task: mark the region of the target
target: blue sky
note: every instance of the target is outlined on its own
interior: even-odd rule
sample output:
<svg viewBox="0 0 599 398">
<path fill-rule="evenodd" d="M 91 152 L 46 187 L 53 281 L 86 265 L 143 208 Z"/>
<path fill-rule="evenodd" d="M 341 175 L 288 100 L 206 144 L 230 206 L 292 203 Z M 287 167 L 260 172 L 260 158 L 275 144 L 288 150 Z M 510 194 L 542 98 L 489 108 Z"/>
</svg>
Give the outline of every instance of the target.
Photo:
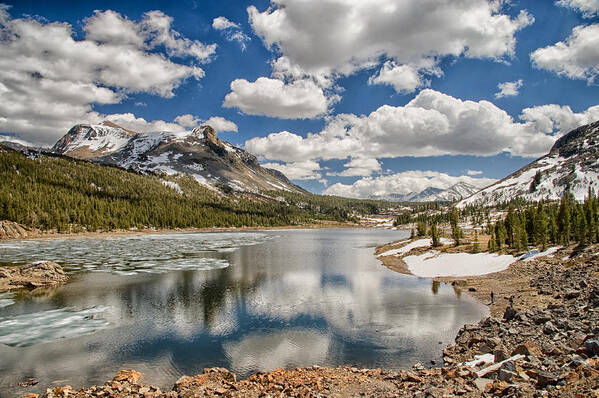
<svg viewBox="0 0 599 398">
<path fill-rule="evenodd" d="M 0 50 L 4 55 L 0 64 L 0 133 L 10 139 L 51 146 L 71 125 L 82 122 L 98 123 L 106 119 L 138 131 L 188 129 L 205 122 L 215 125 L 221 138 L 256 154 L 264 165 L 281 170 L 300 185 L 314 192 L 364 197 L 394 193 L 417 192 L 431 186 L 446 188 L 460 181 L 482 186 L 509 174 L 547 151 L 556 139 L 577 126 L 599 119 L 597 76 L 599 72 L 599 5 L 596 0 L 524 1 L 374 0 L 368 4 L 360 0 L 196 1 L 158 2 L 94 1 L 28 1 L 4 2 L 0 12 Z"/>
</svg>

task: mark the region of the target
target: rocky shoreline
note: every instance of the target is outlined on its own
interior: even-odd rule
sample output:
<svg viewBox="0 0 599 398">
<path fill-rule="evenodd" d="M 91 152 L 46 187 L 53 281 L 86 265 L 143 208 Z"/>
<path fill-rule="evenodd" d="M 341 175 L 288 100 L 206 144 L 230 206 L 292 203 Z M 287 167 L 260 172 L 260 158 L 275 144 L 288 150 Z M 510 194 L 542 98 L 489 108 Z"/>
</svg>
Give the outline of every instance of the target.
<svg viewBox="0 0 599 398">
<path fill-rule="evenodd" d="M 507 270 L 496 274 L 464 279 L 449 278 L 446 282 L 454 282 L 454 288 L 485 295 L 484 288 L 492 288 L 502 292 L 494 308 L 501 309 L 500 316 L 491 316 L 474 325 L 465 325 L 456 336 L 456 343 L 445 348 L 443 367 L 432 368 L 417 365 L 409 370 L 360 369 L 351 367 L 323 368 L 318 366 L 256 374 L 245 380 L 237 381 L 235 375 L 227 370 L 218 368 L 205 369 L 203 374 L 192 377 L 184 376 L 178 380 L 170 391 L 161 391 L 158 387 L 141 383 L 141 374 L 134 371 L 121 371 L 113 380 L 102 385 L 75 390 L 69 386 L 47 389 L 45 397 L 256 397 L 269 396 L 343 397 L 360 396 L 395 397 L 446 397 L 457 396 L 480 397 L 496 396 L 549 397 L 591 397 L 599 395 L 599 244 L 583 249 L 565 248 L 560 255 L 568 254 L 567 259 L 542 257 L 529 262 L 516 262 Z M 514 295 L 512 307 L 507 303 L 508 293 Z"/>
<path fill-rule="evenodd" d="M 271 227 L 267 226 L 249 227 L 222 227 L 200 228 L 185 228 L 163 229 L 152 228 L 140 229 L 120 229 L 104 231 L 89 232 L 85 231 L 79 232 L 69 232 L 43 231 L 35 229 L 30 229 L 20 224 L 4 220 L 0 220 L 0 241 L 40 240 L 47 239 L 65 239 L 88 238 L 98 238 L 120 236 L 136 236 L 154 234 L 193 233 L 216 232 L 246 232 L 287 229 L 314 229 L 337 228 L 374 228 L 377 226 L 364 224 L 344 223 L 323 220 L 321 223 L 296 225 L 290 225 Z"/>
<path fill-rule="evenodd" d="M 66 282 L 68 278 L 61 266 L 53 262 L 45 261 L 25 265 L 0 267 L 0 293 L 26 288 L 31 289 L 56 286 Z"/>
</svg>

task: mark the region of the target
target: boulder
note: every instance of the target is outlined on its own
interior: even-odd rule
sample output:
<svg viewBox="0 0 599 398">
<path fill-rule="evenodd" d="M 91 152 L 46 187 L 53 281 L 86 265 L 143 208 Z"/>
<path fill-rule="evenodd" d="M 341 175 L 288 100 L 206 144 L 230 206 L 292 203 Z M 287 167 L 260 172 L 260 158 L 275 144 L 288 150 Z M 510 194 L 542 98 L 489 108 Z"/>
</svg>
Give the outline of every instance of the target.
<svg viewBox="0 0 599 398">
<path fill-rule="evenodd" d="M 547 334 L 548 335 L 556 333 L 559 331 L 555 325 L 550 321 L 549 321 L 545 323 L 543 327 L 543 333 Z"/>
<path fill-rule="evenodd" d="M 0 220 L 0 240 L 15 239 L 19 239 L 26 238 L 30 236 L 30 231 L 24 226 L 20 224 L 11 221 L 5 220 Z"/>
<path fill-rule="evenodd" d="M 143 375 L 141 373 L 134 370 L 122 370 L 118 372 L 118 373 L 113 379 L 113 381 L 118 382 L 127 382 L 131 384 L 137 384 Z"/>
<path fill-rule="evenodd" d="M 518 312 L 512 307 L 511 306 L 507 306 L 504 313 L 503 319 L 507 321 L 511 320 L 515 318 Z"/>
<path fill-rule="evenodd" d="M 66 282 L 68 278 L 61 266 L 53 262 L 47 261 L 28 264 L 21 266 L 12 266 L 0 268 L 0 292 L 8 291 L 20 288 L 35 288 L 49 286 L 55 286 Z"/>
<path fill-rule="evenodd" d="M 555 373 L 544 371 L 538 370 L 536 376 L 537 382 L 537 386 L 540 388 L 544 388 L 549 385 L 556 385 L 559 383 L 560 379 L 559 375 Z"/>
<path fill-rule="evenodd" d="M 584 341 L 583 346 L 588 356 L 599 356 L 599 339 L 597 338 L 591 338 L 593 339 L 588 339 Z"/>
<path fill-rule="evenodd" d="M 531 341 L 528 341 L 524 343 L 517 346 L 513 351 L 511 355 L 513 356 L 519 354 L 527 356 L 534 356 L 539 357 L 543 356 L 542 350 L 538 345 Z"/>
</svg>

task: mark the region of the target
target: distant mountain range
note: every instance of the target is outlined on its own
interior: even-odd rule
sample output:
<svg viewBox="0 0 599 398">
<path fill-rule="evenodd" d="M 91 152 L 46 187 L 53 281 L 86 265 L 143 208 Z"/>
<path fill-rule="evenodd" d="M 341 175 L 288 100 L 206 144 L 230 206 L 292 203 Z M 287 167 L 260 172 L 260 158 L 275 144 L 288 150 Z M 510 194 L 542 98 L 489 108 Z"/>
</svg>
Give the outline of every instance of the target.
<svg viewBox="0 0 599 398">
<path fill-rule="evenodd" d="M 373 195 L 369 197 L 371 199 L 393 201 L 398 202 L 431 202 L 436 201 L 451 202 L 460 200 L 469 196 L 480 190 L 480 188 L 464 182 L 460 182 L 446 189 L 444 189 L 433 187 L 429 187 L 420 192 L 413 192 L 405 194 Z"/>
<path fill-rule="evenodd" d="M 569 189 L 578 201 L 584 200 L 590 185 L 597 193 L 599 189 L 599 121 L 580 127 L 558 139 L 548 154 L 531 163 L 494 184 L 459 202 L 457 206 L 462 207 L 475 204 L 494 205 L 519 197 L 528 200 L 537 201 L 543 199 L 557 200 Z"/>
<path fill-rule="evenodd" d="M 283 174 L 275 170 L 267 169 L 260 166 L 256 157 L 217 138 L 211 126 L 202 126 L 186 132 L 176 133 L 165 132 L 151 133 L 139 133 L 125 129 L 111 122 L 105 122 L 99 125 L 80 124 L 71 128 L 51 149 L 53 153 L 91 161 L 99 164 L 112 165 L 143 173 L 152 172 L 170 175 L 181 174 L 191 175 L 201 184 L 211 188 L 227 189 L 237 191 L 254 192 L 270 190 L 282 190 L 294 192 L 306 192 L 290 182 Z"/>
<path fill-rule="evenodd" d="M 253 192 L 279 190 L 305 194 L 303 189 L 294 184 L 278 171 L 261 167 L 256 157 L 217 138 L 211 126 L 202 126 L 186 132 L 176 133 L 163 132 L 153 133 L 140 133 L 125 129 L 111 122 L 105 122 L 98 125 L 80 124 L 73 127 L 50 149 L 52 153 L 90 161 L 98 164 L 111 165 L 142 173 L 188 174 L 202 185 L 214 190 Z M 583 200 L 590 186 L 599 192 L 599 121 L 576 129 L 557 140 L 548 154 L 484 189 L 462 182 L 445 189 L 430 187 L 422 191 L 403 194 L 373 195 L 368 198 L 398 202 L 459 201 L 458 207 L 475 204 L 494 205 L 520 197 L 527 200 L 558 199 L 569 189 L 577 200 Z M 35 155 L 48 149 L 27 147 L 12 143 L 3 143 L 25 154 Z"/>
</svg>

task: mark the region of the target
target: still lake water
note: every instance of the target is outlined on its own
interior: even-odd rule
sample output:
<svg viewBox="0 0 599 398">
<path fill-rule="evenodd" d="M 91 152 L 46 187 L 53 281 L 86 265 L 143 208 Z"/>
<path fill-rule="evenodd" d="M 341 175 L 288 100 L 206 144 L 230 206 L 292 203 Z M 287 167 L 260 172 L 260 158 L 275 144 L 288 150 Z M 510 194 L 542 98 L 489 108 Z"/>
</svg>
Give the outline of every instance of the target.
<svg viewBox="0 0 599 398">
<path fill-rule="evenodd" d="M 404 231 L 372 229 L 323 229 L 150 235 L 92 239 L 86 238 L 0 243 L 0 263 L 50 260 L 61 264 L 71 275 L 69 284 L 37 293 L 0 294 L 0 397 L 18 396 L 30 392 L 39 392 L 47 386 L 69 384 L 76 388 L 106 382 L 120 369 L 132 368 L 142 372 L 145 380 L 169 389 L 181 374 L 200 374 L 203 368 L 217 366 L 229 368 L 240 377 L 281 367 L 351 364 L 364 367 L 398 368 L 440 359 L 444 345 L 450 343 L 461 326 L 477 321 L 488 314 L 486 307 L 444 285 L 434 287 L 430 280 L 397 274 L 384 267 L 374 256 L 374 246 L 407 237 Z M 27 388 L 16 387 L 16 383 L 31 377 L 40 381 L 39 385 Z"/>
</svg>

